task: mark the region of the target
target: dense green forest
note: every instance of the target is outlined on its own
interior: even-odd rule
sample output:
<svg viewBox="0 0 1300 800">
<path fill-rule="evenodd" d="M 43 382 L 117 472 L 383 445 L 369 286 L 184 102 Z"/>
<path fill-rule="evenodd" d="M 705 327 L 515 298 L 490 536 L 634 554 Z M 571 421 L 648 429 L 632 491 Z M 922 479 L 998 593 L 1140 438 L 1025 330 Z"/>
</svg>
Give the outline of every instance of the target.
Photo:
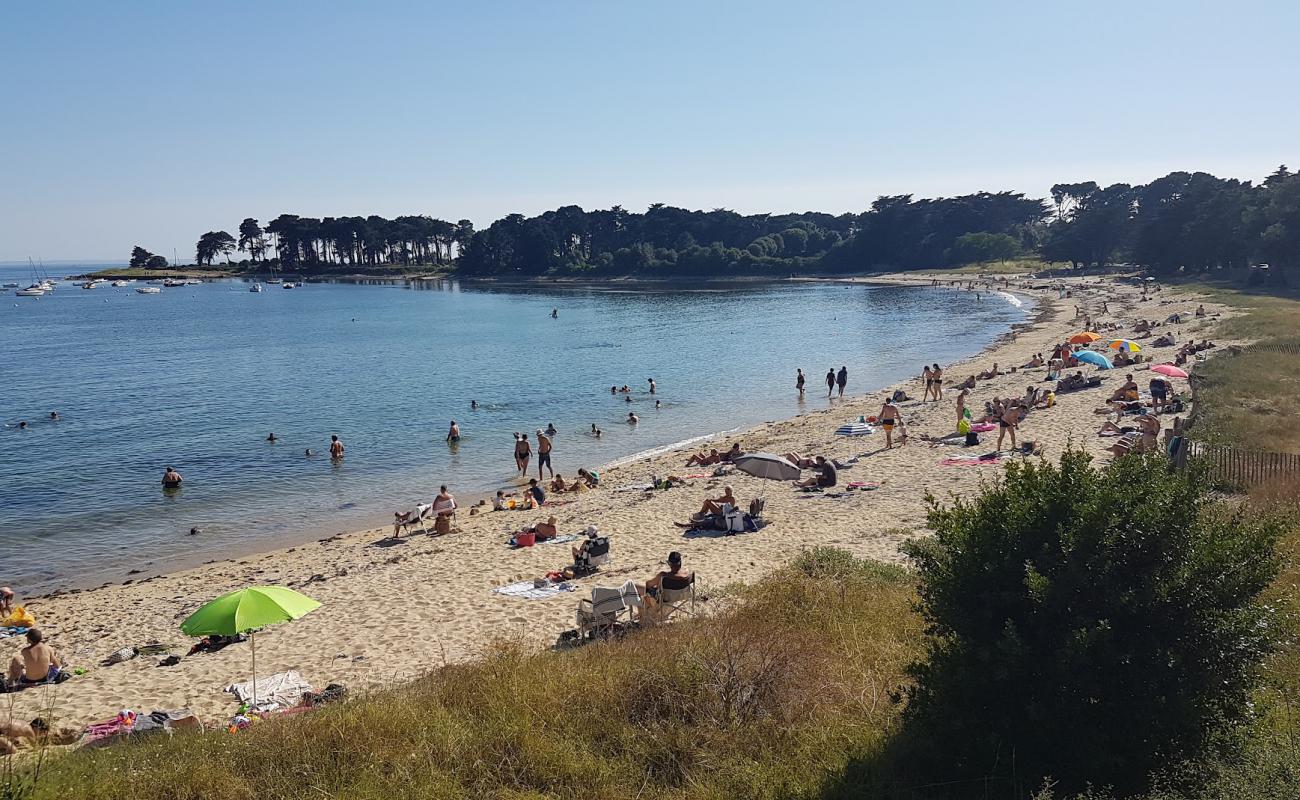
<svg viewBox="0 0 1300 800">
<path fill-rule="evenodd" d="M 196 263 L 211 266 L 215 259 L 240 252 L 244 269 L 268 265 L 301 272 L 362 272 L 383 266 L 453 269 L 467 276 L 522 278 L 546 275 L 676 277 L 707 276 L 730 277 L 939 268 L 1028 256 L 1084 267 L 1127 262 L 1163 275 L 1269 264 L 1274 277 L 1300 265 L 1300 177 L 1282 166 L 1259 184 L 1202 173 L 1175 172 L 1144 185 L 1067 183 L 1053 185 L 1050 198 L 1041 199 L 1010 191 L 928 199 L 902 195 L 880 197 L 861 213 L 740 214 L 726 209 L 689 210 L 656 203 L 641 214 L 618 206 L 602 211 L 566 206 L 533 217 L 511 214 L 478 231 L 467 219 L 455 223 L 426 216 L 310 218 L 284 214 L 263 225 L 249 217 L 238 226 L 237 235 L 211 230 L 197 240 Z M 165 267 L 165 261 L 137 247 L 131 263 Z"/>
</svg>

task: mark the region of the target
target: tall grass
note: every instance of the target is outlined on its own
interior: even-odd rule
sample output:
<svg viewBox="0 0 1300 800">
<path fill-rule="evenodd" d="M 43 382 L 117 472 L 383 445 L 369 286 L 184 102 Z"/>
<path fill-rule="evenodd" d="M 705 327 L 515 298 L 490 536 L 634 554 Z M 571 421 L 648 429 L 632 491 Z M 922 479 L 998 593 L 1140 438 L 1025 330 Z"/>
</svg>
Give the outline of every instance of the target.
<svg viewBox="0 0 1300 800">
<path fill-rule="evenodd" d="M 660 797 L 664 798 L 811 797 L 851 759 L 879 751 L 893 729 L 898 711 L 890 696 L 903 683 L 905 666 L 921 652 L 921 624 L 910 608 L 914 587 L 909 573 L 828 550 L 814 550 L 716 613 L 564 652 L 533 653 L 505 642 L 480 662 L 442 668 L 410 684 L 306 715 L 266 722 L 234 735 L 218 732 L 74 753 L 49 766 L 34 797 L 149 798 L 397 798 Z"/>
</svg>

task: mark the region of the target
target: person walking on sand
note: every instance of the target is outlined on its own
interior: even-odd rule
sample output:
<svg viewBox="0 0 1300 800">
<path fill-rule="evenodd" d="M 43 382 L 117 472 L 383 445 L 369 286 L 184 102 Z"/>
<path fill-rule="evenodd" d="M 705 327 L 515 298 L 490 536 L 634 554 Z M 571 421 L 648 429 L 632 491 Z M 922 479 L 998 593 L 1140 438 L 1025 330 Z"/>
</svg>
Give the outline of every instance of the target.
<svg viewBox="0 0 1300 800">
<path fill-rule="evenodd" d="M 836 377 L 834 369 L 830 368 L 826 376 L 826 383 L 828 387 L 828 392 L 827 396 L 829 400 L 833 395 Z"/>
<path fill-rule="evenodd" d="M 521 433 L 516 440 L 515 451 L 515 456 L 521 477 L 527 474 L 528 464 L 531 457 L 532 450 L 526 433 Z"/>
<path fill-rule="evenodd" d="M 541 428 L 536 431 L 538 445 L 537 446 L 539 475 L 539 481 L 543 477 L 542 472 L 543 466 L 549 471 L 552 477 L 554 477 L 554 472 L 551 463 L 551 457 L 552 443 L 550 439 Z"/>
<path fill-rule="evenodd" d="M 838 397 L 842 400 L 847 382 L 848 373 L 847 371 L 847 367 L 842 365 L 836 377 L 836 384 L 838 387 Z"/>
<path fill-rule="evenodd" d="M 446 437 L 446 442 L 450 443 L 454 443 L 459 441 L 461 437 L 460 429 L 455 420 L 451 420 L 450 424 L 449 431 Z"/>
<path fill-rule="evenodd" d="M 338 460 L 343 458 L 345 451 L 344 443 L 342 443 L 337 435 L 331 435 L 331 441 L 329 449 L 331 459 Z"/>
<path fill-rule="evenodd" d="M 931 375 L 933 390 L 933 396 L 936 403 L 942 399 L 943 383 L 943 371 L 938 363 L 934 363 L 931 368 Z"/>
<path fill-rule="evenodd" d="M 805 396 L 805 388 L 806 378 L 801 368 L 798 368 L 796 378 L 796 386 L 800 400 Z"/>
<path fill-rule="evenodd" d="M 886 449 L 892 449 L 893 445 L 893 431 L 895 426 L 899 424 L 901 420 L 898 408 L 894 404 L 892 398 L 887 398 L 884 403 L 878 415 L 878 419 L 886 434 Z"/>
<path fill-rule="evenodd" d="M 923 394 L 922 403 L 928 401 L 933 393 L 933 381 L 931 371 L 929 365 L 923 365 L 923 369 L 921 374 L 921 378 L 923 386 Z"/>
</svg>

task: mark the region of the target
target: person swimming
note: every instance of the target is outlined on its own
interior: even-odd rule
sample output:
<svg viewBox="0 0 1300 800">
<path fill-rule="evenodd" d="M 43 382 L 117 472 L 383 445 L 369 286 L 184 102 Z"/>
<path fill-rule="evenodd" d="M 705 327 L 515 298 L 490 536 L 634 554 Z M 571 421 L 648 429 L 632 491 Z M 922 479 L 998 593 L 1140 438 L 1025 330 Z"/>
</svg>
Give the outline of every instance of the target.
<svg viewBox="0 0 1300 800">
<path fill-rule="evenodd" d="M 49 415 L 49 421 L 59 421 L 61 418 L 57 411 L 51 411 Z"/>
<path fill-rule="evenodd" d="M 639 418 L 632 412 L 628 412 L 627 422 L 630 424 L 635 425 L 639 423 Z"/>
<path fill-rule="evenodd" d="M 471 400 L 471 405 L 470 403 L 471 410 L 475 410 L 479 407 L 476 400 Z"/>
<path fill-rule="evenodd" d="M 270 432 L 266 438 L 266 442 L 275 442 L 279 440 L 274 433 L 275 432 Z"/>
<path fill-rule="evenodd" d="M 655 404 L 655 409 L 657 410 L 661 408 L 661 401 L 656 399 Z"/>
<path fill-rule="evenodd" d="M 555 427 L 553 423 L 549 423 L 545 431 L 547 436 L 555 436 L 558 432 L 557 428 Z"/>
</svg>

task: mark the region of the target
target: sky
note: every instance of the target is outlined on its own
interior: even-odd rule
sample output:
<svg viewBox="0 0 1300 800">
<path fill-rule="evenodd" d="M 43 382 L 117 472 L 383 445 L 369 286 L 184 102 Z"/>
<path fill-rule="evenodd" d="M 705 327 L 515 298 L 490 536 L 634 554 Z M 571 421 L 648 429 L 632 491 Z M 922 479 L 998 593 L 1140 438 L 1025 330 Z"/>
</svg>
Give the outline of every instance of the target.
<svg viewBox="0 0 1300 800">
<path fill-rule="evenodd" d="M 1043 197 L 1056 182 L 1140 183 L 1180 168 L 1258 181 L 1281 163 L 1300 165 L 1300 48 L 1300 3 L 1127 0 L 1123 2 L 787 2 L 700 0 L 529 2 L 139 1 L 0 3 L 0 261 L 33 258 L 125 261 L 133 244 L 189 261 L 198 235 L 254 217 L 424 214 L 483 226 L 508 213 L 536 214 L 561 205 L 642 210 L 651 203 L 753 212 L 860 211 L 884 193 L 935 196 L 1010 189 Z"/>
</svg>

